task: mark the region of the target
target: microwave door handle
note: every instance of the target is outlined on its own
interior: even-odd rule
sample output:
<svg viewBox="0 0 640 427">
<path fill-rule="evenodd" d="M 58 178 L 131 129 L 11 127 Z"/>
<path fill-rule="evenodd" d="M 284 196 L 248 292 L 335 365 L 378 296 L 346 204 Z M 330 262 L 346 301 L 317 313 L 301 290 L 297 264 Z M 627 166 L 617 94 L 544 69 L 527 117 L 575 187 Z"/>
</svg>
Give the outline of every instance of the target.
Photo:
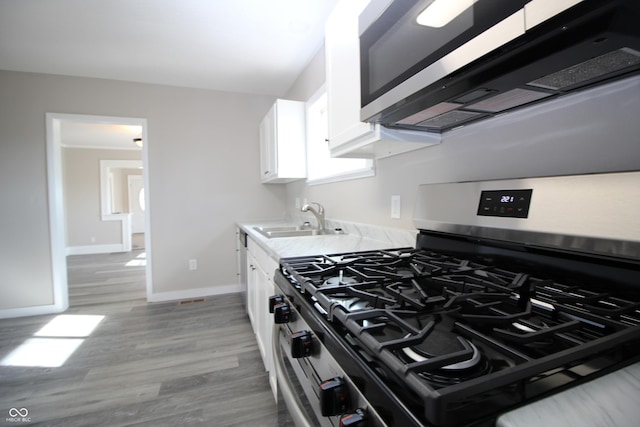
<svg viewBox="0 0 640 427">
<path fill-rule="evenodd" d="M 288 376 L 286 373 L 283 361 L 283 356 L 280 344 L 280 324 L 274 324 L 273 329 L 272 347 L 273 359 L 275 363 L 277 382 L 277 386 L 281 393 L 296 427 L 312 427 L 313 425 L 308 419 L 302 408 L 303 407 L 297 394 L 293 390 Z"/>
</svg>

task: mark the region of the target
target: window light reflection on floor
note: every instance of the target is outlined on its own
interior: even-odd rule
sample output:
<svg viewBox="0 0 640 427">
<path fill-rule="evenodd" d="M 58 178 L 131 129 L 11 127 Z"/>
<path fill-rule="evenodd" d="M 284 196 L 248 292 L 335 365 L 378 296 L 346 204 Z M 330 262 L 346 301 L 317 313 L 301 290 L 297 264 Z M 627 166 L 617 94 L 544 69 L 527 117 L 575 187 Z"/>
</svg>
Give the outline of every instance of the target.
<svg viewBox="0 0 640 427">
<path fill-rule="evenodd" d="M 99 323 L 103 320 L 104 316 L 98 315 L 58 315 L 40 330 L 34 334 L 34 336 L 41 337 L 88 337 L 95 329 Z"/>
<path fill-rule="evenodd" d="M 60 338 L 30 338 L 13 351 L 3 359 L 0 365 L 7 366 L 42 367 L 61 367 L 65 362 L 75 351 L 82 343 L 85 339 L 71 338 L 62 339 Z"/>
<path fill-rule="evenodd" d="M 124 265 L 130 267 L 135 266 L 146 266 L 146 254 L 147 253 L 143 252 L 136 256 L 136 259 L 132 259 Z"/>
<path fill-rule="evenodd" d="M 101 315 L 59 315 L 34 334 L 35 338 L 29 338 L 0 361 L 0 365 L 5 366 L 48 367 L 61 367 L 66 361 L 80 346 L 86 337 L 90 335 L 105 317 Z"/>
</svg>

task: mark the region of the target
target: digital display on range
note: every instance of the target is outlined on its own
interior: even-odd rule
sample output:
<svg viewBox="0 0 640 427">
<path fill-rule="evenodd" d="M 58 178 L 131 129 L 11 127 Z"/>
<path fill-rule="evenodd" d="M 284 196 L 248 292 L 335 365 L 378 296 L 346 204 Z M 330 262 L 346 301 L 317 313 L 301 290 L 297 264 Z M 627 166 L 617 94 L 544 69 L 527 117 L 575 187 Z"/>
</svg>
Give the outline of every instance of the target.
<svg viewBox="0 0 640 427">
<path fill-rule="evenodd" d="M 500 190 L 482 191 L 481 194 L 477 215 L 484 216 L 509 217 L 520 218 L 527 218 L 532 194 L 532 189 L 520 189 L 518 190 Z"/>
</svg>

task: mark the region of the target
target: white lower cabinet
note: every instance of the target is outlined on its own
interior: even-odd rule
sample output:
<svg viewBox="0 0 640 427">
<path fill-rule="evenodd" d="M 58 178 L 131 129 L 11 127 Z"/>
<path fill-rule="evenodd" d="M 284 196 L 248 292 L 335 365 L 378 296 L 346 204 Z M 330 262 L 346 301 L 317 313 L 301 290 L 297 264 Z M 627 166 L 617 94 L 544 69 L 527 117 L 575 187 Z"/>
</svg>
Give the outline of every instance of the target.
<svg viewBox="0 0 640 427">
<path fill-rule="evenodd" d="M 270 383 L 275 396 L 276 390 L 276 375 L 272 353 L 272 343 L 273 317 L 268 308 L 268 298 L 275 293 L 274 289 L 273 276 L 278 266 L 277 262 L 272 258 L 250 238 L 248 238 L 247 251 L 247 290 L 248 312 L 252 327 L 255 334 L 261 356 L 266 369 L 269 373 Z"/>
<path fill-rule="evenodd" d="M 255 259 L 251 252 L 247 252 L 247 313 L 255 333 L 256 315 L 256 304 L 257 274 L 257 269 Z"/>
</svg>

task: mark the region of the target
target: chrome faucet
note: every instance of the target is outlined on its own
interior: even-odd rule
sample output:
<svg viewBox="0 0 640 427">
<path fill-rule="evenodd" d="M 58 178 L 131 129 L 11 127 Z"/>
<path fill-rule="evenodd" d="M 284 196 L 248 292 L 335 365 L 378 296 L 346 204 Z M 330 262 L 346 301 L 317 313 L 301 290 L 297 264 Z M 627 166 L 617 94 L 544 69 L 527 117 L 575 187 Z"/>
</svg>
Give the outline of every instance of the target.
<svg viewBox="0 0 640 427">
<path fill-rule="evenodd" d="M 311 212 L 315 217 L 318 223 L 317 230 L 320 233 L 324 232 L 325 229 L 324 208 L 322 205 L 316 202 L 312 202 L 308 204 L 304 204 L 301 208 L 301 212 Z M 317 209 L 310 205 L 317 205 Z"/>
</svg>

